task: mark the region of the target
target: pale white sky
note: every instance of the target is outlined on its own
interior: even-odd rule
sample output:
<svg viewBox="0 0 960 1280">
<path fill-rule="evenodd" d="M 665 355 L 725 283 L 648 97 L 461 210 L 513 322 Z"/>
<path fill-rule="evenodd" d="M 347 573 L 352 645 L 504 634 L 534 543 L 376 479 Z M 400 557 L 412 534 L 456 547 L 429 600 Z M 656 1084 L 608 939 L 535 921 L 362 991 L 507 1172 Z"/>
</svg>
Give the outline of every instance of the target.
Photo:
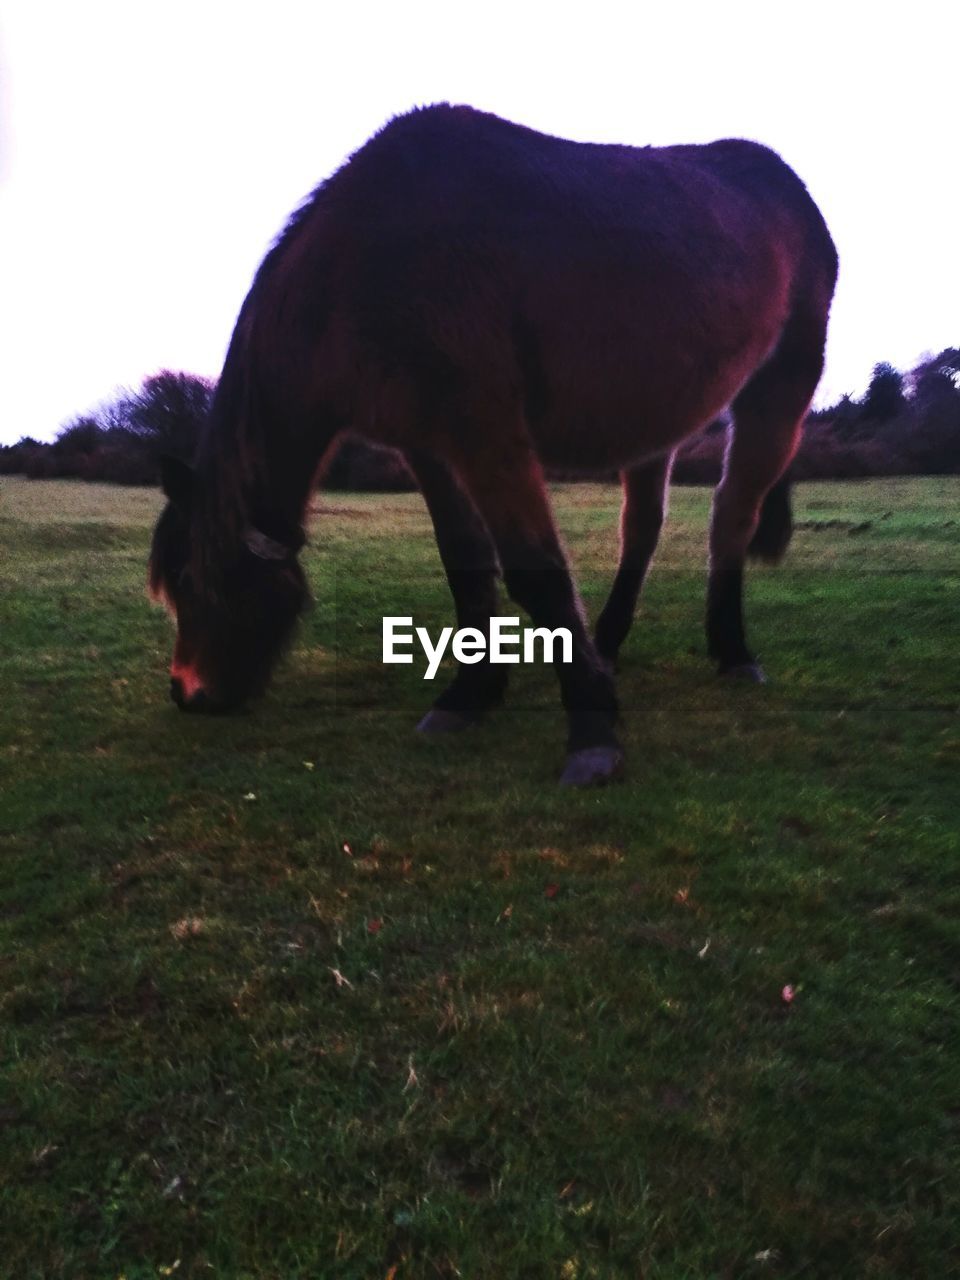
<svg viewBox="0 0 960 1280">
<path fill-rule="evenodd" d="M 733 0 L 717 3 L 538 2 L 397 0 L 392 3 L 190 0 L 148 4 L 110 0 L 7 0 L 0 26 L 0 441 L 51 437 L 63 421 L 161 366 L 217 375 L 242 296 L 267 246 L 297 202 L 391 115 L 429 101 L 458 100 L 568 138 L 644 145 L 743 135 L 772 145 L 800 173 L 823 209 L 840 250 L 841 272 L 821 401 L 864 389 L 874 362 L 885 359 L 906 368 L 923 352 L 960 343 L 960 278 L 957 113 L 960 7 L 949 0 L 914 0 L 910 4 Z"/>
</svg>

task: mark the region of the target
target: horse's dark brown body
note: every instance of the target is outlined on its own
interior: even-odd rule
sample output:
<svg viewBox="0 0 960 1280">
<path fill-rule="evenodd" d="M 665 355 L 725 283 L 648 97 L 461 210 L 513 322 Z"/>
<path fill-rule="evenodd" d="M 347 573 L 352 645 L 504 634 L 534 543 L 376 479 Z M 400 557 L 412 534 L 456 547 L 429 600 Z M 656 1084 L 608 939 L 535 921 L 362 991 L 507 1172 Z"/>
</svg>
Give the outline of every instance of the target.
<svg viewBox="0 0 960 1280">
<path fill-rule="evenodd" d="M 772 151 L 745 141 L 648 149 L 576 143 L 546 136 L 468 108 L 437 106 L 397 118 L 364 146 L 300 209 L 263 263 L 240 314 L 193 479 L 167 477 L 173 506 L 157 534 L 151 575 L 178 611 L 179 629 L 174 692 L 181 704 L 233 702 L 263 681 L 280 641 L 268 643 L 245 681 L 237 653 L 227 679 L 204 609 L 231 609 L 229 577 L 241 584 L 251 526 L 294 549 L 318 463 L 344 428 L 405 451 L 422 484 L 462 625 L 483 625 L 495 606 L 498 563 L 510 594 L 542 625 L 573 627 L 576 659 L 559 673 L 570 723 L 569 781 L 603 779 L 620 765 L 613 729 L 616 707 L 608 664 L 624 639 L 660 525 L 673 451 L 731 404 L 735 423 L 712 523 L 708 640 L 722 670 L 759 673 L 744 641 L 741 612 L 742 565 L 748 549 L 779 555 L 790 533 L 780 480 L 798 444 L 800 427 L 820 374 L 837 258 L 823 219 L 798 178 Z M 541 464 L 588 469 L 618 467 L 624 476 L 621 566 L 593 642 L 584 627 L 543 488 Z M 422 727 L 439 730 L 470 722 L 503 694 L 503 667 L 464 666 Z M 178 601 L 167 552 L 178 522 L 192 581 L 190 600 Z"/>
</svg>

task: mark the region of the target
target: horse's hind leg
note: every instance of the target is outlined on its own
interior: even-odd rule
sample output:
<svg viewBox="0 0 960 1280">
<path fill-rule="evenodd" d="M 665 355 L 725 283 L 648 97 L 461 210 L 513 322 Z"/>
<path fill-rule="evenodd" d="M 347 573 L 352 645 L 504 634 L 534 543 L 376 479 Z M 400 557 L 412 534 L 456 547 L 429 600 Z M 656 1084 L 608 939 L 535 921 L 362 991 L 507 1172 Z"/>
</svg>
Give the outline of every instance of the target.
<svg viewBox="0 0 960 1280">
<path fill-rule="evenodd" d="M 803 421 L 823 367 L 824 320 L 811 318 L 805 325 L 792 321 L 774 355 L 753 377 L 734 401 L 734 425 L 720 484 L 715 494 L 710 533 L 710 565 L 706 627 L 709 651 L 718 663 L 720 674 L 739 675 L 761 683 L 766 678 L 746 642 L 742 604 L 744 558 L 749 554 L 779 560 L 790 538 L 790 516 L 785 474 L 799 444 Z"/>
<path fill-rule="evenodd" d="M 596 623 L 595 642 L 599 655 L 612 665 L 631 627 L 638 597 L 659 537 L 666 511 L 669 480 L 673 459 L 671 455 L 622 471 L 623 499 L 620 524 L 620 561 L 610 594 Z"/>
<path fill-rule="evenodd" d="M 501 432 L 498 439 L 486 441 L 483 450 L 458 448 L 455 463 L 458 474 L 479 509 L 497 547 L 506 587 L 512 599 L 528 612 L 537 628 L 568 628 L 572 641 L 572 662 L 558 664 L 557 671 L 568 722 L 568 756 L 560 782 L 571 786 L 606 782 L 620 771 L 624 756 L 614 731 L 618 708 L 612 679 L 595 650 L 552 518 L 539 461 L 524 439 L 504 438 Z"/>
<path fill-rule="evenodd" d="M 410 448 L 405 455 L 418 480 L 434 526 L 437 543 L 455 605 L 458 629 L 473 627 L 488 635 L 490 616 L 498 611 L 497 554 L 484 522 L 448 465 L 432 454 Z M 507 684 L 507 667 L 491 664 L 486 657 L 479 663 L 459 666 L 453 680 L 417 727 L 421 732 L 434 734 L 466 728 L 501 701 Z"/>
</svg>

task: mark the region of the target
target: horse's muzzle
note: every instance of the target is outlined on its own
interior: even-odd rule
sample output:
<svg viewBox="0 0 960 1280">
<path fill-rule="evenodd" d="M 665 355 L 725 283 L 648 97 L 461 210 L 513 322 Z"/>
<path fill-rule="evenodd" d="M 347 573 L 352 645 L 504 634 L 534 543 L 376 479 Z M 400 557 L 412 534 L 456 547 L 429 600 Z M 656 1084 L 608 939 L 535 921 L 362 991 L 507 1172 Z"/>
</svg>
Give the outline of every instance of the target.
<svg viewBox="0 0 960 1280">
<path fill-rule="evenodd" d="M 191 695 L 187 695 L 182 680 L 174 675 L 171 679 L 170 690 L 171 698 L 180 710 L 192 713 L 202 713 L 210 715 L 222 715 L 241 710 L 243 705 L 242 699 L 231 700 L 220 696 L 214 697 L 202 688 L 196 688 Z"/>
<path fill-rule="evenodd" d="M 188 697 L 185 692 L 183 681 L 179 677 L 173 676 L 170 683 L 170 694 L 171 698 L 180 710 L 190 712 L 214 711 L 214 706 L 203 689 L 197 689 Z"/>
</svg>

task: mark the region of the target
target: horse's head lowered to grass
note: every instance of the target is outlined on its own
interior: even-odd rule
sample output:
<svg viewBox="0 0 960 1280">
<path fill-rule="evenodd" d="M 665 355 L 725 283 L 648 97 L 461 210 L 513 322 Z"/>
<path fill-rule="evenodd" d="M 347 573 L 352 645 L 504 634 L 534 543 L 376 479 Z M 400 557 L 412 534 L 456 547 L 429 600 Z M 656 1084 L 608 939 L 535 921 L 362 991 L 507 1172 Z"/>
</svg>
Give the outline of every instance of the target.
<svg viewBox="0 0 960 1280">
<path fill-rule="evenodd" d="M 171 672 L 171 697 L 182 710 L 215 712 L 235 709 L 264 690 L 275 664 L 294 633 L 295 623 L 310 599 L 306 581 L 296 557 L 304 542 L 302 531 L 287 532 L 283 540 L 251 525 L 228 538 L 204 508 L 204 496 L 189 465 L 167 458 L 162 463 L 162 483 L 168 502 L 155 527 L 149 567 L 150 592 L 167 606 L 178 626 Z"/>
</svg>

